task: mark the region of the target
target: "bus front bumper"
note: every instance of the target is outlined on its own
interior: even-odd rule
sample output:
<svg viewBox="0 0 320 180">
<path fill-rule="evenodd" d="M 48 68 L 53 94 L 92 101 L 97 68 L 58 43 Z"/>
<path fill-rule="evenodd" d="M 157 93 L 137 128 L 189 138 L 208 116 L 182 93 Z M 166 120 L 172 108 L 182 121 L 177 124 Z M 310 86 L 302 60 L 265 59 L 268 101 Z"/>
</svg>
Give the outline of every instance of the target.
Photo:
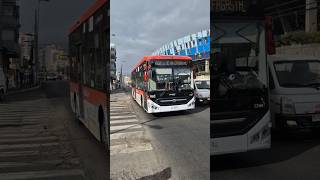
<svg viewBox="0 0 320 180">
<path fill-rule="evenodd" d="M 169 112 L 178 111 L 194 109 L 195 107 L 195 97 L 194 97 L 186 104 L 180 105 L 164 106 L 160 106 L 149 99 L 148 98 L 147 105 L 148 103 L 148 108 L 147 112 L 150 113 L 156 113 Z"/>
</svg>

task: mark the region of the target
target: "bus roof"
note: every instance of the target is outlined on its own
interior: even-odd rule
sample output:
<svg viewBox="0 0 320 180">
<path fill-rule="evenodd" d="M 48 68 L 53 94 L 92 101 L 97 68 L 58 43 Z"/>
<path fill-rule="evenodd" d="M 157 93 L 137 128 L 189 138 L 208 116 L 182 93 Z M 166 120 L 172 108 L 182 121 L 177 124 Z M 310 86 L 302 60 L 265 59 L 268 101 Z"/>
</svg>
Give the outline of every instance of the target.
<svg viewBox="0 0 320 180">
<path fill-rule="evenodd" d="M 71 34 L 73 32 L 80 26 L 88 19 L 99 9 L 108 1 L 106 0 L 96 0 L 96 2 L 91 5 L 80 17 L 69 29 L 69 34 Z"/>
<path fill-rule="evenodd" d="M 136 64 L 133 70 L 133 71 L 138 67 L 145 62 L 147 62 L 151 60 L 176 60 L 187 61 L 191 61 L 192 59 L 192 58 L 188 56 L 184 56 L 168 55 L 160 55 L 158 56 L 145 56 L 140 60 L 138 64 Z"/>
</svg>

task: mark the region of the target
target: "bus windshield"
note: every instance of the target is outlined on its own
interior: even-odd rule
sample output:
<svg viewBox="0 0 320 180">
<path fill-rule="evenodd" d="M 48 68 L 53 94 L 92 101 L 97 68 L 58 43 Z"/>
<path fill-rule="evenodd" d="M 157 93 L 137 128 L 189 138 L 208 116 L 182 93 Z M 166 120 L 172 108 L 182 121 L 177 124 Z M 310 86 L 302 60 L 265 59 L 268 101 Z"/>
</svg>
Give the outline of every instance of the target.
<svg viewBox="0 0 320 180">
<path fill-rule="evenodd" d="M 186 90 L 191 89 L 191 68 L 187 67 L 154 67 L 152 71 L 152 74 L 150 79 L 149 80 L 149 91 L 167 91 Z"/>
<path fill-rule="evenodd" d="M 261 77 L 265 74 L 261 73 L 261 67 L 265 68 L 265 62 L 260 54 L 264 47 L 260 47 L 260 40 L 262 35 L 260 25 L 255 23 L 247 24 L 230 24 L 223 25 L 224 29 L 217 26 L 215 30 L 216 34 L 216 46 L 213 58 L 213 97 L 216 104 L 214 111 L 216 112 L 233 111 L 245 111 L 253 109 L 255 104 L 263 104 L 259 107 L 265 107 L 266 99 L 263 98 L 267 92 L 265 83 L 261 81 Z"/>
</svg>

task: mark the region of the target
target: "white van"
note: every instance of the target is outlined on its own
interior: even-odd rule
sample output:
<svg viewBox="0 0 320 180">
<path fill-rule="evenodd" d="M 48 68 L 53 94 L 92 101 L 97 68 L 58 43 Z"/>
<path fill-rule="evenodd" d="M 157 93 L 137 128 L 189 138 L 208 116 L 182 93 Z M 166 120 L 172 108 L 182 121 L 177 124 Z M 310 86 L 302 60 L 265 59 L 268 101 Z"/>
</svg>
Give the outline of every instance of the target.
<svg viewBox="0 0 320 180">
<path fill-rule="evenodd" d="M 6 93 L 7 88 L 6 85 L 6 78 L 2 68 L 0 66 L 0 101 L 1 101 L 3 100 Z"/>
<path fill-rule="evenodd" d="M 315 129 L 320 127 L 320 59 L 314 57 L 292 56 L 292 57 L 281 55 L 276 55 L 274 56 L 270 56 L 268 60 L 269 66 L 269 74 L 270 98 L 271 116 L 273 121 L 273 125 L 276 129 L 299 128 L 308 128 Z"/>
<path fill-rule="evenodd" d="M 198 79 L 194 79 L 194 88 L 196 99 L 196 101 L 202 103 L 206 103 L 210 101 L 210 79 L 206 78 L 196 78 Z"/>
</svg>

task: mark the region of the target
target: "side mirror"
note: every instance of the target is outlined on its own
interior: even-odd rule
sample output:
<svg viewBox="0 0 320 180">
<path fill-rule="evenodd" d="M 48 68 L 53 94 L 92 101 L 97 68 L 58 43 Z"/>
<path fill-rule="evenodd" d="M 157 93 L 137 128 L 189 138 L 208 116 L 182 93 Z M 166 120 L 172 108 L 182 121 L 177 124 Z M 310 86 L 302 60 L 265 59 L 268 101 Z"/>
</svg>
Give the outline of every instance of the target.
<svg viewBox="0 0 320 180">
<path fill-rule="evenodd" d="M 152 78 L 156 76 L 156 71 L 153 69 L 152 68 L 151 75 Z"/>
</svg>

